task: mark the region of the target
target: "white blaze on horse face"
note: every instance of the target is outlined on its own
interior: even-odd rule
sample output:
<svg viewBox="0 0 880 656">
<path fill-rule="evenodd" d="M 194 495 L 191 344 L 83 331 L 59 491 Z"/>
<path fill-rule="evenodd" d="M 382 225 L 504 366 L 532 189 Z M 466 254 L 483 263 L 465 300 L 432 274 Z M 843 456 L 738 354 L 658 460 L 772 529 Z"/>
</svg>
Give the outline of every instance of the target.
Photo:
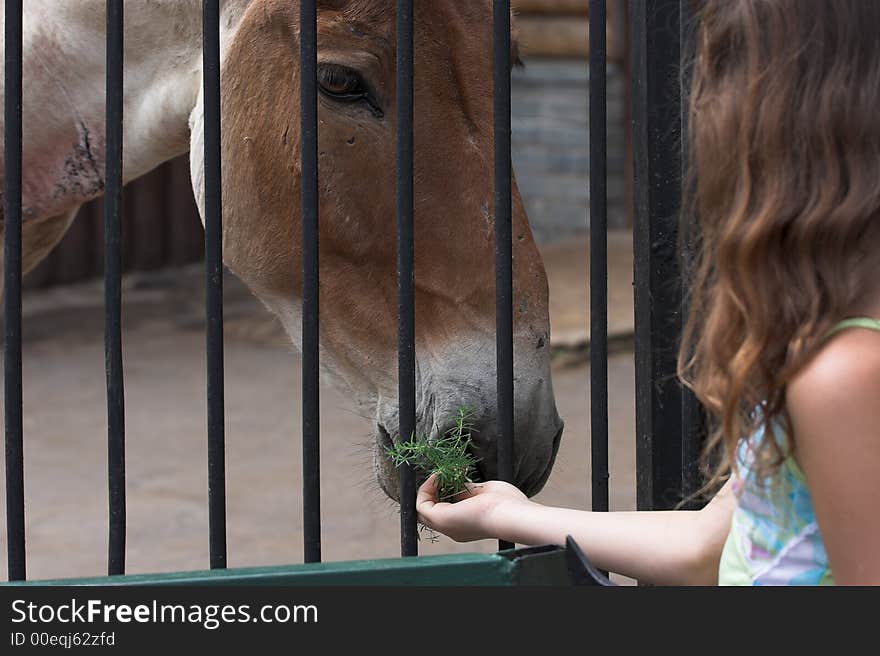
<svg viewBox="0 0 880 656">
<path fill-rule="evenodd" d="M 204 117 L 203 80 L 201 74 L 201 60 L 199 60 L 198 81 L 191 110 L 187 115 L 190 161 L 191 182 L 200 217 L 204 225 Z M 221 0 L 221 32 L 220 36 L 221 56 L 221 69 L 227 55 L 228 47 L 236 33 L 246 10 L 254 0 Z M 201 42 L 198 49 L 201 57 Z M 201 5 L 201 0 L 195 4 Z M 201 30 L 198 35 L 201 39 Z"/>
</svg>

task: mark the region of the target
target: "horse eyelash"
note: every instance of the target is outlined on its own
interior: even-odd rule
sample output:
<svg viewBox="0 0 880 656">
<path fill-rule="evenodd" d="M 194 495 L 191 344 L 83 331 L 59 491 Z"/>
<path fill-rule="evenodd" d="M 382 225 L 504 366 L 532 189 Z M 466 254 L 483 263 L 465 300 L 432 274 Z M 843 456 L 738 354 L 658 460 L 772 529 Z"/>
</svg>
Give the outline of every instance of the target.
<svg viewBox="0 0 880 656">
<path fill-rule="evenodd" d="M 350 82 L 356 77 L 352 72 L 337 66 L 328 67 L 330 66 L 319 69 L 319 74 L 321 81 L 331 86 L 335 86 Z"/>
</svg>

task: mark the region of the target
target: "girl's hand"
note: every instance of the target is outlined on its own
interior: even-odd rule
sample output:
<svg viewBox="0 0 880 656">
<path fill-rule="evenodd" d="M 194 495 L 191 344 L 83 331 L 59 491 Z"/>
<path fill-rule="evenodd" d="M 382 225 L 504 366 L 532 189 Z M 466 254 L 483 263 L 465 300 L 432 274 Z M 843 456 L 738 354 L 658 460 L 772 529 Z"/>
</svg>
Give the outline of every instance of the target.
<svg viewBox="0 0 880 656">
<path fill-rule="evenodd" d="M 516 511 L 532 504 L 524 494 L 513 485 L 499 481 L 494 481 L 468 485 L 468 491 L 459 494 L 455 503 L 438 501 L 436 475 L 431 475 L 420 488 L 417 497 L 417 510 L 420 522 L 432 529 L 444 534 L 456 541 L 461 542 L 502 537 L 507 530 L 505 518 L 515 517 Z"/>
</svg>

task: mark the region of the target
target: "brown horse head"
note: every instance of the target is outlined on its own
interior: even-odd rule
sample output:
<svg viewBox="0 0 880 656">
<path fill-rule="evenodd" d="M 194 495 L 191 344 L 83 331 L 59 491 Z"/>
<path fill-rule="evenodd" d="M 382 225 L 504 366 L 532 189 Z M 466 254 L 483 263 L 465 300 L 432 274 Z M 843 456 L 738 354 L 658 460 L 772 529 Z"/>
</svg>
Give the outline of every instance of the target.
<svg viewBox="0 0 880 656">
<path fill-rule="evenodd" d="M 428 0 L 415 3 L 415 258 L 417 338 L 417 435 L 433 438 L 446 433 L 458 407 L 472 409 L 477 428 L 475 449 L 483 478 L 496 477 L 496 414 L 491 4 L 489 0 Z M 395 3 L 391 0 L 319 0 L 319 130 L 321 349 L 323 368 L 344 384 L 376 421 L 375 460 L 378 481 L 389 496 L 397 498 L 397 477 L 383 450 L 398 435 L 395 179 Z M 299 5 L 289 0 L 253 0 L 224 53 L 222 76 L 224 216 L 224 260 L 281 319 L 294 343 L 300 338 L 301 272 L 299 70 Z M 553 396 L 550 365 L 547 279 L 514 181 L 513 208 L 515 315 L 515 482 L 530 495 L 538 492 L 548 477 L 563 432 Z"/>
</svg>

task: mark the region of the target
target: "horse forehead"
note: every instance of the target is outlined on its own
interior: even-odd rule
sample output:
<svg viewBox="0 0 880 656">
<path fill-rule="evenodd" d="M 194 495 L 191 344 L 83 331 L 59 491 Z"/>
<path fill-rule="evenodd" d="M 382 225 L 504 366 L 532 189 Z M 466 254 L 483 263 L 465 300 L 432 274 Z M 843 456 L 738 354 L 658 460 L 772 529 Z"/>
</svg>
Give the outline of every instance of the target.
<svg viewBox="0 0 880 656">
<path fill-rule="evenodd" d="M 491 29 L 493 13 L 492 0 L 420 0 L 414 3 L 416 54 L 423 71 L 429 71 L 445 67 L 461 68 L 475 57 L 475 51 L 484 51 L 487 39 L 491 40 Z M 396 17 L 397 0 L 318 0 L 319 22 L 330 34 L 335 29 L 342 28 L 342 34 L 354 34 L 359 37 L 373 40 L 382 46 L 393 46 Z M 514 29 L 514 40 L 513 49 L 516 50 Z"/>
<path fill-rule="evenodd" d="M 491 0 L 422 0 L 414 3 L 415 18 L 422 20 L 434 20 L 438 19 L 460 21 L 467 23 L 484 22 L 487 18 L 491 19 Z M 396 17 L 396 0 L 318 0 L 318 9 L 339 12 L 344 19 L 363 23 L 392 22 Z"/>
<path fill-rule="evenodd" d="M 392 0 L 319 0 L 317 4 L 318 11 L 334 12 L 343 20 L 363 24 L 385 24 L 394 21 L 396 14 L 396 3 Z"/>
</svg>

